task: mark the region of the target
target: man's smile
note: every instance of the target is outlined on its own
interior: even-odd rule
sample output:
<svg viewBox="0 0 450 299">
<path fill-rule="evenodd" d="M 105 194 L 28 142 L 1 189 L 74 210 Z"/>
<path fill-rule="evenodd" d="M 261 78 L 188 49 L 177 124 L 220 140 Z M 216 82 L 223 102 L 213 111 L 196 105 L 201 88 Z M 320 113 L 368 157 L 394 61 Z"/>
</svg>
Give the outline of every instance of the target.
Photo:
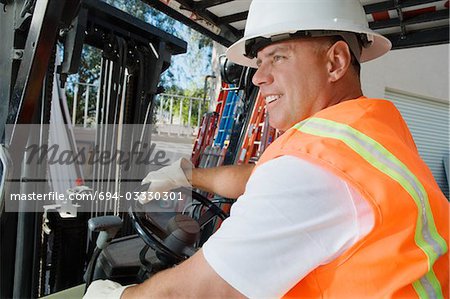
<svg viewBox="0 0 450 299">
<path fill-rule="evenodd" d="M 282 95 L 278 94 L 279 95 L 270 95 L 265 97 L 265 101 L 267 105 L 279 99 Z"/>
</svg>

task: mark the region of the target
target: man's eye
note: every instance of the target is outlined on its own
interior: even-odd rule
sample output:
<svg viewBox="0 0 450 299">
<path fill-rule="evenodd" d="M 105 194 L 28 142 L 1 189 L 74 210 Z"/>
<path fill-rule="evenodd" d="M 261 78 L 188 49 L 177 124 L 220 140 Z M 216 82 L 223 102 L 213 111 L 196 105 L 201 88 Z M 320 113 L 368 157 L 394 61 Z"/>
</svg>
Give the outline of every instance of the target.
<svg viewBox="0 0 450 299">
<path fill-rule="evenodd" d="M 284 56 L 276 55 L 274 56 L 273 57 L 273 62 L 277 62 L 282 60 L 283 58 L 284 60 Z"/>
</svg>

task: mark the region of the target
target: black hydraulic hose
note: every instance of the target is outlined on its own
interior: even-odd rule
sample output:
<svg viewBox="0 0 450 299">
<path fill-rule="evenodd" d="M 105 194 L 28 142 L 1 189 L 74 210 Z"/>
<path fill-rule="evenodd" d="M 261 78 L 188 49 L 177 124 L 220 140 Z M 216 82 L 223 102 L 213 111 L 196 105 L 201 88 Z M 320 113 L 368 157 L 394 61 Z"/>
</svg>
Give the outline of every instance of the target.
<svg viewBox="0 0 450 299">
<path fill-rule="evenodd" d="M 92 282 L 94 274 L 95 265 L 100 254 L 102 250 L 96 246 L 93 253 L 90 261 L 87 268 L 86 273 L 86 281 L 85 290 L 84 292 L 85 294 L 89 286 Z"/>
<path fill-rule="evenodd" d="M 146 244 L 142 249 L 139 254 L 139 258 L 141 263 L 145 268 L 145 270 L 149 273 L 151 273 L 153 270 L 152 264 L 151 263 L 147 261 L 146 256 L 147 253 L 150 248 L 150 246 Z"/>
</svg>

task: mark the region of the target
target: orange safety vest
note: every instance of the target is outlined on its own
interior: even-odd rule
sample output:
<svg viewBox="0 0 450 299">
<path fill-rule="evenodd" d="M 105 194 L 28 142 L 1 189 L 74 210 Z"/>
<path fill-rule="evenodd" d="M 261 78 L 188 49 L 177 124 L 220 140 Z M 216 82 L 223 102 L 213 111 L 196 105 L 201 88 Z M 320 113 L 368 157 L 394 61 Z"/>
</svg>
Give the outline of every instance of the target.
<svg viewBox="0 0 450 299">
<path fill-rule="evenodd" d="M 449 203 L 437 185 L 429 169 L 421 159 L 406 124 L 395 106 L 389 101 L 362 97 L 357 99 L 346 101 L 323 110 L 292 127 L 268 147 L 258 162 L 258 166 L 269 160 L 285 155 L 295 156 L 312 162 L 330 171 L 351 185 L 370 205 L 374 213 L 375 223 L 371 232 L 334 261 L 318 267 L 301 280 L 284 297 L 357 298 L 388 298 L 392 297 L 409 298 L 448 298 L 449 269 L 448 250 Z"/>
</svg>

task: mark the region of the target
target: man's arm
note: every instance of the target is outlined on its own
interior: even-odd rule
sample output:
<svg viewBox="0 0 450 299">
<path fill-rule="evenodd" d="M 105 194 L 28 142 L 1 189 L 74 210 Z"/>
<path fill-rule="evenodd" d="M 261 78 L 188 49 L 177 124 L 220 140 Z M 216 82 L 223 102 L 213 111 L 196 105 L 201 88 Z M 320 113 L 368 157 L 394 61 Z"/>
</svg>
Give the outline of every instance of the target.
<svg viewBox="0 0 450 299">
<path fill-rule="evenodd" d="M 253 163 L 252 164 L 239 165 L 225 166 L 210 168 L 203 168 L 185 169 L 186 176 L 194 187 L 209 192 L 214 193 L 227 198 L 237 198 L 244 193 L 247 182 L 254 167 Z"/>
<path fill-rule="evenodd" d="M 209 265 L 204 257 L 202 250 L 199 250 L 196 254 L 176 267 L 160 272 L 143 283 L 139 285 L 133 286 L 126 288 L 120 299 L 158 298 L 243 298 L 245 297 L 219 276 Z"/>
<path fill-rule="evenodd" d="M 164 192 L 181 187 L 188 187 L 192 186 L 208 192 L 214 193 L 229 198 L 237 198 L 244 193 L 247 182 L 255 165 L 236 165 L 207 168 L 194 168 L 188 160 L 183 158 L 171 164 L 156 171 L 149 172 L 142 182 L 143 184 L 150 183 L 148 191 L 153 192 Z M 140 202 L 145 204 L 145 200 Z"/>
</svg>

